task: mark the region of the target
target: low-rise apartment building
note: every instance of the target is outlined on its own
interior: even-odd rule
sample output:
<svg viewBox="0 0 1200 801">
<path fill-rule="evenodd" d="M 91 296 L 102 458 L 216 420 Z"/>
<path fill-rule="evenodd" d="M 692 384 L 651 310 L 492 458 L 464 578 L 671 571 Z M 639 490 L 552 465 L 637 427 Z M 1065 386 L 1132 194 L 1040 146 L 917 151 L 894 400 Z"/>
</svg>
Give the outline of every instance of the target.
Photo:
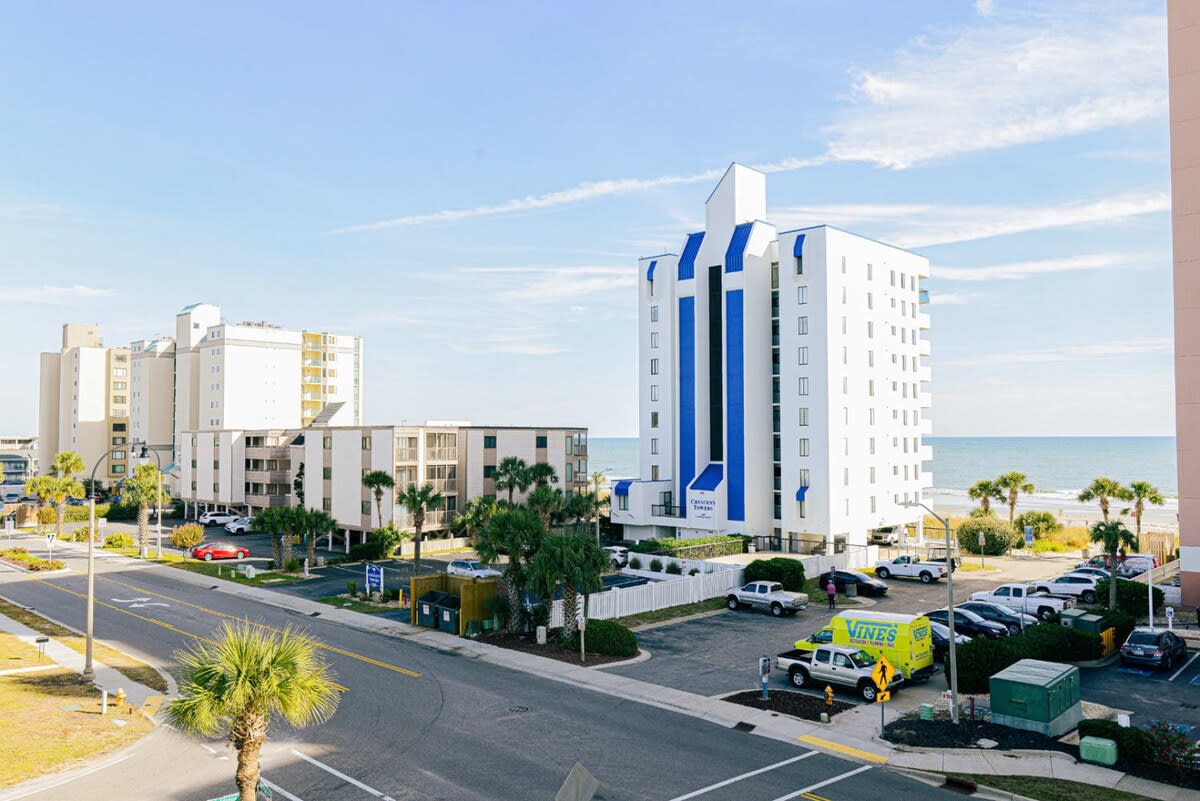
<svg viewBox="0 0 1200 801">
<path fill-rule="evenodd" d="M 0 497 L 15 494 L 24 495 L 24 483 L 38 473 L 37 436 L 8 436 L 0 435 Z"/>
</svg>

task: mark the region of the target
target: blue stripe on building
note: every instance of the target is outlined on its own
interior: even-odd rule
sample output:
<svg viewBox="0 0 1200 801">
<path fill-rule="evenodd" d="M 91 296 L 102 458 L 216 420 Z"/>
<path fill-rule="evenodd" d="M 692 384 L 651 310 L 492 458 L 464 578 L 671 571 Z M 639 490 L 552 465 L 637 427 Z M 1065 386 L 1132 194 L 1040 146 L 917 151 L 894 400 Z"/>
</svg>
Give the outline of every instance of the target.
<svg viewBox="0 0 1200 801">
<path fill-rule="evenodd" d="M 744 425 L 745 403 L 744 340 L 744 303 L 742 290 L 732 290 L 726 293 L 726 429 L 727 433 L 726 454 L 726 466 L 728 521 L 745 521 L 745 448 Z"/>
<path fill-rule="evenodd" d="M 678 482 L 680 507 L 686 510 L 686 488 L 695 475 L 696 425 L 695 393 L 696 389 L 695 356 L 695 297 L 681 297 L 679 301 L 679 444 L 679 469 Z"/>
<path fill-rule="evenodd" d="M 647 280 L 652 282 L 654 279 L 654 275 L 657 263 L 657 260 L 652 260 L 649 265 L 646 276 Z"/>
<path fill-rule="evenodd" d="M 723 466 L 719 463 L 710 463 L 692 483 L 690 489 L 698 491 L 715 491 L 720 484 L 723 478 Z"/>
<path fill-rule="evenodd" d="M 736 226 L 726 253 L 725 264 L 725 272 L 728 273 L 744 271 L 743 259 L 753 225 L 752 221 Z"/>
<path fill-rule="evenodd" d="M 799 234 L 795 240 L 793 248 L 793 256 L 796 258 L 801 258 L 803 254 L 803 246 L 805 239 L 805 234 Z"/>
<path fill-rule="evenodd" d="M 613 491 L 613 494 L 617 496 L 627 496 L 630 487 L 633 482 L 629 480 L 622 480 L 617 482 Z"/>
<path fill-rule="evenodd" d="M 678 281 L 693 279 L 695 275 L 695 260 L 704 237 L 704 232 L 689 234 L 678 264 Z"/>
</svg>

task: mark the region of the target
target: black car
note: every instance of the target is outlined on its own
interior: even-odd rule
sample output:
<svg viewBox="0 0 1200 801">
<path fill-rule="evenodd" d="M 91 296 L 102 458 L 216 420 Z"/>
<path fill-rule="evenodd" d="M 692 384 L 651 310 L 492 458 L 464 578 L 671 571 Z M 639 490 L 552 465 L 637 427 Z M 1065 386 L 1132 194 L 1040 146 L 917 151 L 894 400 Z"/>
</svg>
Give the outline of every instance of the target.
<svg viewBox="0 0 1200 801">
<path fill-rule="evenodd" d="M 944 625 L 937 622 L 931 621 L 930 625 L 934 659 L 937 661 L 945 661 L 949 647 L 949 629 Z M 957 645 L 961 646 L 972 639 L 967 635 L 956 632 Z"/>
<path fill-rule="evenodd" d="M 965 634 L 972 637 L 982 636 L 992 639 L 997 639 L 1009 636 L 1009 629 L 1004 625 L 986 620 L 977 614 L 960 608 L 956 608 L 954 622 L 956 633 Z M 948 614 L 946 608 L 925 613 L 930 620 L 948 626 Z"/>
<path fill-rule="evenodd" d="M 999 605 L 981 601 L 971 601 L 956 605 L 956 608 L 973 612 L 986 620 L 1004 625 L 1009 631 L 1010 635 L 1015 635 L 1021 633 L 1023 629 L 1036 625 L 1040 622 L 1036 616 L 1026 615 L 1022 624 L 1022 613 Z"/>
<path fill-rule="evenodd" d="M 856 571 L 835 570 L 823 573 L 819 579 L 820 590 L 824 590 L 829 585 L 831 574 L 837 592 L 845 593 L 847 584 L 855 584 L 857 595 L 874 596 L 885 596 L 889 588 L 886 583 L 878 579 Z"/>
<path fill-rule="evenodd" d="M 1138 627 L 1132 631 L 1119 651 L 1122 664 L 1138 664 L 1159 667 L 1169 670 L 1175 665 L 1185 660 L 1187 655 L 1187 643 L 1171 631 L 1144 627 Z"/>
</svg>

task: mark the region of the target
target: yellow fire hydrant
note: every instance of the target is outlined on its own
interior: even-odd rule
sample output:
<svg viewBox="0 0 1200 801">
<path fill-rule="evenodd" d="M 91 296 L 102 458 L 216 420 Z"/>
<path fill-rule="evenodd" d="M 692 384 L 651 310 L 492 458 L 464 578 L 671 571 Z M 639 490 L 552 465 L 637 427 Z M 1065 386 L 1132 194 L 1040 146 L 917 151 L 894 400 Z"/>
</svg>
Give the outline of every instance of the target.
<svg viewBox="0 0 1200 801">
<path fill-rule="evenodd" d="M 115 695 L 115 705 L 119 707 L 123 706 L 126 698 L 125 692 L 123 688 L 118 688 Z"/>
<path fill-rule="evenodd" d="M 833 705 L 834 695 L 834 691 L 831 685 L 827 685 L 824 690 L 826 698 L 826 703 L 829 707 Z"/>
</svg>

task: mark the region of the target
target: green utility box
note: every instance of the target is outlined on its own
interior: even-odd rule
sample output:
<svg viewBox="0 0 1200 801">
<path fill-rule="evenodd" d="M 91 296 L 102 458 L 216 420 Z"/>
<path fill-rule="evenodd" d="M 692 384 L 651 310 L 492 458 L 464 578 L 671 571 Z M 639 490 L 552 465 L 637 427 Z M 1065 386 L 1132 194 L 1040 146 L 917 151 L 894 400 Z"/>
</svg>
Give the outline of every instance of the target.
<svg viewBox="0 0 1200 801">
<path fill-rule="evenodd" d="M 1074 628 L 1078 619 L 1087 614 L 1086 610 L 1075 608 L 1065 609 L 1060 613 L 1060 622 L 1065 627 Z"/>
<path fill-rule="evenodd" d="M 925 703 L 919 706 L 919 718 L 922 720 L 934 720 L 934 708 L 932 704 Z"/>
<path fill-rule="evenodd" d="M 1110 766 L 1115 765 L 1118 757 L 1118 750 L 1117 745 L 1113 740 L 1092 736 L 1080 738 L 1079 746 L 1080 760 Z"/>
<path fill-rule="evenodd" d="M 990 677 L 990 695 L 993 723 L 1019 729 L 1039 732 L 1047 736 L 1058 737 L 1076 728 L 1082 717 L 1080 698 L 1080 672 L 1076 666 L 1029 659 L 1025 659 Z"/>
<path fill-rule="evenodd" d="M 1106 625 L 1104 619 L 1098 615 L 1087 613 L 1078 617 L 1075 622 L 1074 628 L 1080 632 L 1099 635 Z"/>
</svg>

